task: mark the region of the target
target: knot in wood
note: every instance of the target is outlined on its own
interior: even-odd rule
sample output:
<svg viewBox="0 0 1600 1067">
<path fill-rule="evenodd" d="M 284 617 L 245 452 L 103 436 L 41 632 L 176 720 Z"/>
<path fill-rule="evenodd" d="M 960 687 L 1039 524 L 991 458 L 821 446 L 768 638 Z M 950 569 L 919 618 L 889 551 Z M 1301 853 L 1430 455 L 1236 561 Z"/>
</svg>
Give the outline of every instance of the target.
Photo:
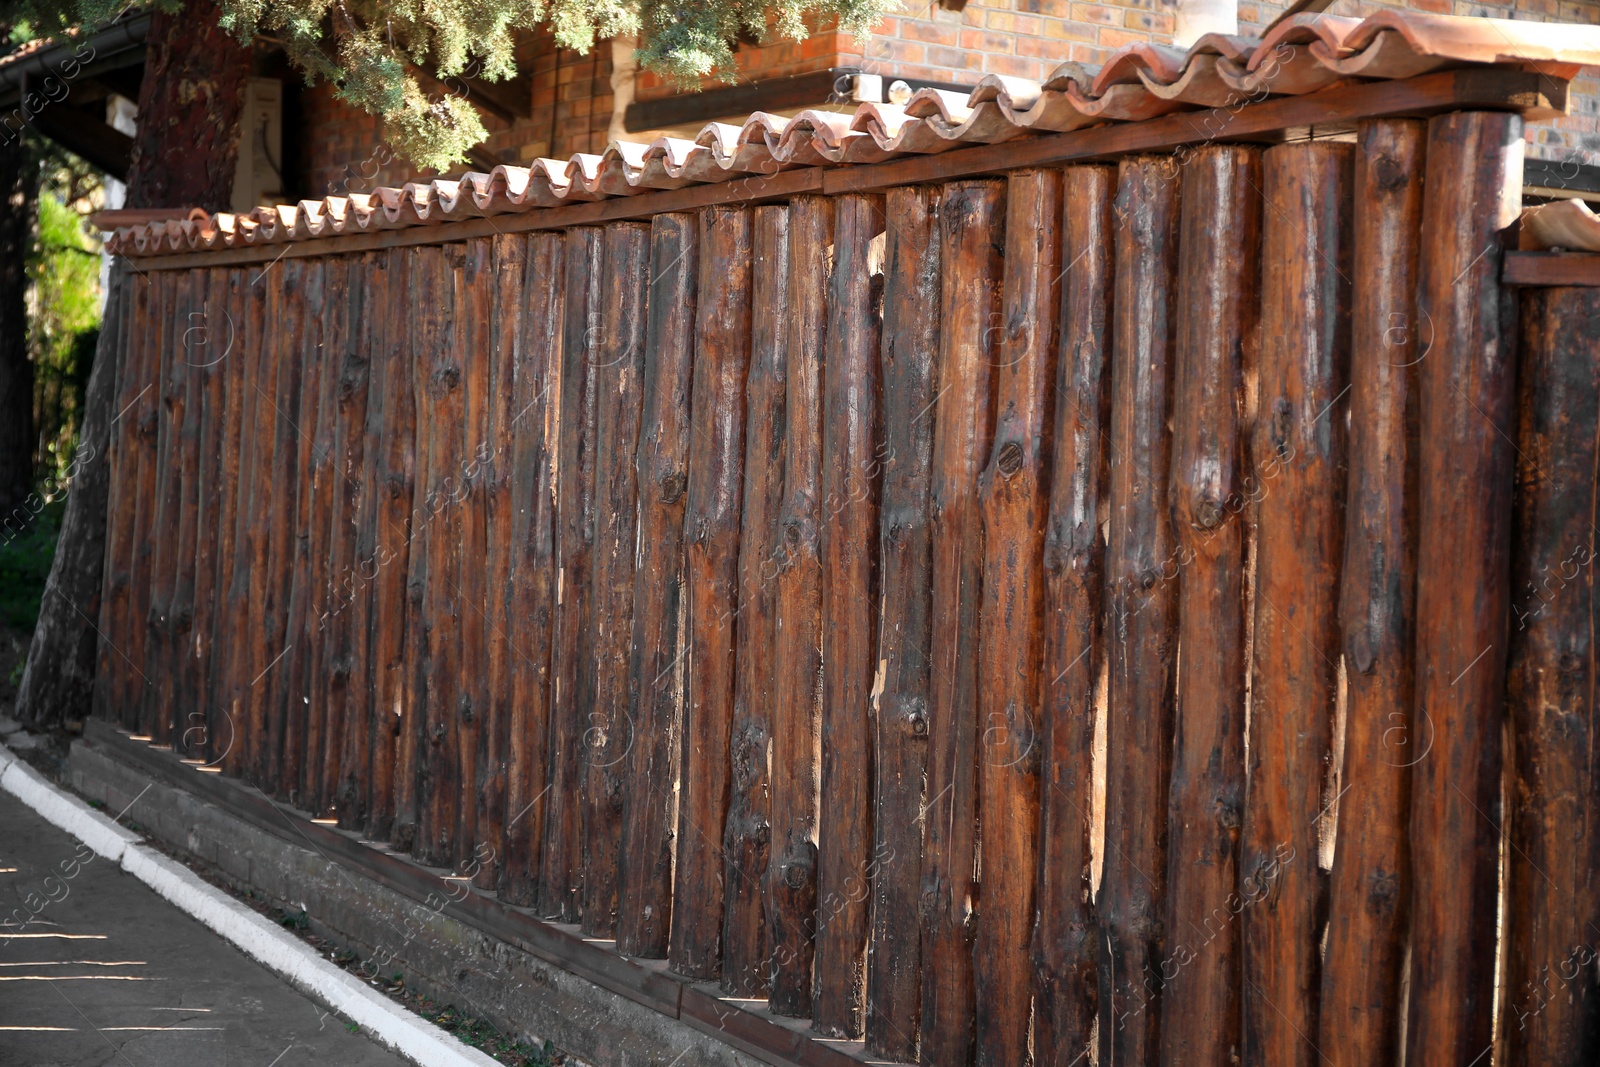
<svg viewBox="0 0 1600 1067">
<path fill-rule="evenodd" d="M 1011 478 L 1020 470 L 1023 462 L 1023 453 L 1021 445 L 1017 442 L 1011 441 L 1004 444 L 999 451 L 997 459 L 997 468 L 1002 477 Z"/>
<path fill-rule="evenodd" d="M 1221 524 L 1224 514 L 1224 510 L 1221 503 L 1207 493 L 1195 501 L 1192 511 L 1194 524 L 1196 528 L 1203 530 L 1213 529 Z"/>
<path fill-rule="evenodd" d="M 783 880 L 786 886 L 793 890 L 800 890 L 806 883 L 806 871 L 800 863 L 790 863 L 785 865 L 783 875 Z"/>
<path fill-rule="evenodd" d="M 466 696 L 462 696 L 458 701 L 458 706 L 457 711 L 461 722 L 466 723 L 471 723 L 474 719 L 474 709 L 473 704 L 470 698 Z"/>
<path fill-rule="evenodd" d="M 682 472 L 671 472 L 662 477 L 660 483 L 660 497 L 662 502 L 666 504 L 673 504 L 682 497 L 686 488 L 687 478 Z"/>
</svg>

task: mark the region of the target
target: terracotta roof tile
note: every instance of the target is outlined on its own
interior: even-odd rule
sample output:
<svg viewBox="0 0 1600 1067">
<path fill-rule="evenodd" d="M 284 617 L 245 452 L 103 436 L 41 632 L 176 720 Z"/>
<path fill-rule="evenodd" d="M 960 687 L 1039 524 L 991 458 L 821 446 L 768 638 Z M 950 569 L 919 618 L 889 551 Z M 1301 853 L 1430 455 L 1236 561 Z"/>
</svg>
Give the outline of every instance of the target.
<svg viewBox="0 0 1600 1067">
<path fill-rule="evenodd" d="M 577 154 L 567 160 L 538 159 L 528 168 L 504 166 L 482 173 L 276 208 L 257 208 L 245 217 L 227 215 L 119 228 L 108 242 L 112 252 L 145 255 L 245 246 L 415 226 L 674 188 L 803 167 L 861 164 L 1050 132 L 1065 132 L 1108 122 L 1136 122 L 1176 111 L 1232 106 L 1247 99 L 1310 93 L 1343 82 L 1407 78 L 1445 68 L 1488 64 L 1535 70 L 1566 80 L 1582 65 L 1600 65 L 1600 27 L 1432 15 L 1386 10 L 1362 20 L 1312 13 L 1294 14 L 1272 27 L 1263 39 L 1209 33 L 1187 50 L 1139 42 L 1114 53 L 1103 67 L 1064 62 L 1042 82 L 989 74 L 968 94 L 923 88 L 902 107 L 871 102 L 849 111 L 807 110 L 790 118 L 755 112 L 741 125 L 711 122 L 692 140 L 662 137 L 648 144 L 614 141 L 600 154 Z"/>
</svg>

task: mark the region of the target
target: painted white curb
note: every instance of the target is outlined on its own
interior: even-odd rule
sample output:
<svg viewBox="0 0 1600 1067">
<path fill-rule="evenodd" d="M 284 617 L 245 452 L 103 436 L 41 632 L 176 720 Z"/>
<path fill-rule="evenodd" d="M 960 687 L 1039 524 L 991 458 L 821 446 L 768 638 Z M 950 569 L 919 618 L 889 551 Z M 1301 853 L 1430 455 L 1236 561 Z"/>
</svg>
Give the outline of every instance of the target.
<svg viewBox="0 0 1600 1067">
<path fill-rule="evenodd" d="M 89 845 L 97 854 L 110 859 L 180 909 L 307 994 L 346 1016 L 388 1047 L 423 1067 L 501 1067 L 496 1060 L 466 1045 L 316 954 L 308 945 L 158 851 L 143 844 L 140 837 L 56 786 L 0 745 L 0 789 L 13 795 L 49 822 Z"/>
</svg>

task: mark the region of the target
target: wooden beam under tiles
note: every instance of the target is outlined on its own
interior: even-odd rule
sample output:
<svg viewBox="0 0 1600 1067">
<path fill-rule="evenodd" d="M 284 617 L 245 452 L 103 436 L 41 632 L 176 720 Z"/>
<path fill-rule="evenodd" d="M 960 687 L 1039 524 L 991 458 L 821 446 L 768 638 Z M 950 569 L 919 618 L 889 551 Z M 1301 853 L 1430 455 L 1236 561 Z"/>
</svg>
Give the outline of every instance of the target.
<svg viewBox="0 0 1600 1067">
<path fill-rule="evenodd" d="M 1531 122 L 1566 114 L 1568 83 L 1535 73 L 1494 68 L 1460 68 L 1403 80 L 1369 82 L 1297 96 L 1277 97 L 1240 108 L 1179 112 L 1146 121 L 1117 123 L 857 166 L 797 168 L 768 176 L 753 174 L 726 181 L 454 222 L 224 250 L 135 257 L 145 271 L 218 266 L 458 241 L 475 237 L 597 224 L 730 203 L 759 203 L 819 192 L 827 195 L 881 191 L 892 187 L 1002 173 L 1017 168 L 1114 159 L 1129 154 L 1171 152 L 1181 148 L 1215 142 L 1273 143 L 1351 133 L 1360 119 L 1425 116 L 1464 110 L 1518 112 Z"/>
</svg>

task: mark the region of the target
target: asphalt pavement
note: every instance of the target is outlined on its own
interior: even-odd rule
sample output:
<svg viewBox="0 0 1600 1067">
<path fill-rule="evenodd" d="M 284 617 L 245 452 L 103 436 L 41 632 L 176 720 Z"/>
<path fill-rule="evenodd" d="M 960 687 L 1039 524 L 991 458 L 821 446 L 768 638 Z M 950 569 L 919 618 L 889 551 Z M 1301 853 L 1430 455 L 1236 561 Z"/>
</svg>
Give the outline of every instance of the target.
<svg viewBox="0 0 1600 1067">
<path fill-rule="evenodd" d="M 38 816 L 12 796 L 0 792 L 0 1067 L 293 1067 L 334 1064 L 338 1067 L 401 1067 L 407 1062 L 363 1035 L 348 1031 L 344 1022 L 158 896 L 152 890 Z"/>
</svg>

